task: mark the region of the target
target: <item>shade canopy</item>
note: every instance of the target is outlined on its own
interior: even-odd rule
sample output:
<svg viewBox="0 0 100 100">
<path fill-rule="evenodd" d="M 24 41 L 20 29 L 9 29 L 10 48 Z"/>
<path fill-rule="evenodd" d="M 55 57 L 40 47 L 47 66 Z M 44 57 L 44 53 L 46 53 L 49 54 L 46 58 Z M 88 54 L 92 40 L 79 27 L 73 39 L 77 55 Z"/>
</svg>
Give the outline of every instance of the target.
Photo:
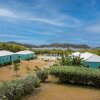
<svg viewBox="0 0 100 100">
<path fill-rule="evenodd" d="M 82 58 L 87 62 L 100 62 L 100 56 L 98 56 L 98 55 L 87 52 L 85 53 L 76 52 L 71 55 L 73 56 L 80 56 L 80 58 Z"/>
</svg>

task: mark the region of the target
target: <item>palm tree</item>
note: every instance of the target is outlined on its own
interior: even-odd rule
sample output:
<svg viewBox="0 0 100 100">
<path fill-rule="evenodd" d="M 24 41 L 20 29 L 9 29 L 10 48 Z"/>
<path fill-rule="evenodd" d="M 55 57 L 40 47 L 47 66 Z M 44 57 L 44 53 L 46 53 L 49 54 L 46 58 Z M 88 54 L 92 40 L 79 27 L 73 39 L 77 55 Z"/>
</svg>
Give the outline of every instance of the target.
<svg viewBox="0 0 100 100">
<path fill-rule="evenodd" d="M 72 56 L 65 56 L 63 55 L 60 61 L 60 65 L 64 66 L 68 65 L 69 66 L 83 66 L 82 62 L 83 63 L 84 62 L 83 58 L 80 58 L 80 56 L 74 57 L 76 56 L 70 57 Z"/>
<path fill-rule="evenodd" d="M 69 65 L 71 65 L 71 57 L 67 56 L 65 56 L 63 55 L 60 61 L 60 65 L 64 66 Z"/>
<path fill-rule="evenodd" d="M 84 59 L 79 56 L 75 56 L 77 57 L 73 56 L 72 59 L 72 66 L 83 66 L 83 64 L 82 64 L 84 61 Z"/>
</svg>

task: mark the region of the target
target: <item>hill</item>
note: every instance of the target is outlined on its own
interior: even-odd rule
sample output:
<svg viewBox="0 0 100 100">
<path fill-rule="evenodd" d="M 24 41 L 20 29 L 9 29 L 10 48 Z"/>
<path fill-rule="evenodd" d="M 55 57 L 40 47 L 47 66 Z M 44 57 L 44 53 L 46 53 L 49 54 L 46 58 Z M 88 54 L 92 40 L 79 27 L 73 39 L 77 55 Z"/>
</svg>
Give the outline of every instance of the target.
<svg viewBox="0 0 100 100">
<path fill-rule="evenodd" d="M 53 44 L 45 45 L 41 45 L 39 46 L 43 48 L 46 47 L 53 47 L 60 48 L 58 47 L 63 48 L 85 48 L 83 49 L 91 48 L 91 47 L 85 44 L 74 44 L 62 43 L 63 44 L 59 43 L 55 43 Z"/>
<path fill-rule="evenodd" d="M 15 44 L 16 44 L 24 46 L 28 48 L 54 48 L 52 47 L 59 48 L 77 48 L 82 49 L 80 48 L 87 49 L 91 48 L 91 47 L 85 44 L 76 44 L 62 43 L 55 43 L 46 45 L 42 45 L 36 46 L 38 45 L 25 44 L 17 43 L 13 41 L 11 41 L 6 43 Z"/>
<path fill-rule="evenodd" d="M 27 49 L 25 47 L 25 46 L 15 43 L 10 43 L 0 42 L 0 50 L 6 50 L 10 51 L 15 52 Z"/>
</svg>

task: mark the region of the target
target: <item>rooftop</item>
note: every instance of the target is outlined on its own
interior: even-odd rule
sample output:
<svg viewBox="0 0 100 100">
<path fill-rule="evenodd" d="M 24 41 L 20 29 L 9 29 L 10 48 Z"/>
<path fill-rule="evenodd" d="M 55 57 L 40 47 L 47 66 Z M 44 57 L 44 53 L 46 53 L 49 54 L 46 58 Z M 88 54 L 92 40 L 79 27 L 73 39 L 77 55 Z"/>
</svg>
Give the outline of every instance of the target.
<svg viewBox="0 0 100 100">
<path fill-rule="evenodd" d="M 76 52 L 71 54 L 73 55 L 71 56 L 79 56 L 85 60 L 87 62 L 100 62 L 100 56 L 87 52 L 84 53 Z"/>
<path fill-rule="evenodd" d="M 20 51 L 15 54 L 27 54 L 34 53 L 34 52 L 27 50 L 23 50 L 25 51 Z"/>
<path fill-rule="evenodd" d="M 15 53 L 9 51 L 3 50 L 0 51 L 0 56 L 12 55 Z"/>
</svg>

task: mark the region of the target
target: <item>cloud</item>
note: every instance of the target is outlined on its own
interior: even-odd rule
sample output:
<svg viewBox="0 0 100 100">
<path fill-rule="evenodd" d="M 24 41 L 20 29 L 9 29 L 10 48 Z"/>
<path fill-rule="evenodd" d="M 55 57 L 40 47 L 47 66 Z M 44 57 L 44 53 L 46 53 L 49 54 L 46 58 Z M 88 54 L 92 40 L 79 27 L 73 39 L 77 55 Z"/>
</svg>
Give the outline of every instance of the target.
<svg viewBox="0 0 100 100">
<path fill-rule="evenodd" d="M 45 16 L 46 17 L 41 16 L 37 15 L 39 16 L 35 15 L 31 15 L 33 16 L 26 15 L 26 17 L 24 14 L 23 18 L 22 16 L 23 20 L 34 21 L 48 24 L 55 26 L 67 28 L 65 27 L 77 27 L 82 25 L 81 21 L 68 15 L 66 15 L 54 14 L 54 16 L 53 17 Z"/>
<path fill-rule="evenodd" d="M 4 8 L 0 8 L 0 16 L 9 17 L 16 18 L 18 17 L 14 14 L 15 13 L 9 10 Z"/>
<path fill-rule="evenodd" d="M 39 32 L 41 31 L 36 31 L 31 29 L 27 29 L 25 30 L 34 34 L 38 34 L 49 35 L 54 35 L 56 33 L 52 32 L 44 31 Z"/>
<path fill-rule="evenodd" d="M 97 24 L 89 26 L 86 28 L 86 32 L 87 31 L 95 33 L 100 33 L 100 24 Z"/>
<path fill-rule="evenodd" d="M 0 32 L 0 38 L 14 38 L 27 39 L 35 39 L 33 37 L 27 36 L 20 36 L 16 35 L 8 34 L 3 33 L 2 35 Z"/>
<path fill-rule="evenodd" d="M 30 12 L 32 13 L 30 14 L 25 12 L 21 12 L 9 10 L 5 8 L 0 8 L 0 16 L 2 16 L 6 17 L 7 20 L 7 16 L 9 18 L 13 18 L 19 20 L 32 21 L 30 22 L 34 21 L 33 22 L 35 21 L 36 22 L 48 24 L 59 27 L 66 27 L 64 28 L 69 27 L 77 27 L 81 25 L 81 21 L 68 15 L 59 15 L 61 14 L 53 11 L 49 11 L 47 12 L 51 14 L 43 16 L 42 15 L 38 15 L 35 13 Z M 50 18 L 49 15 L 52 15 Z"/>
</svg>

